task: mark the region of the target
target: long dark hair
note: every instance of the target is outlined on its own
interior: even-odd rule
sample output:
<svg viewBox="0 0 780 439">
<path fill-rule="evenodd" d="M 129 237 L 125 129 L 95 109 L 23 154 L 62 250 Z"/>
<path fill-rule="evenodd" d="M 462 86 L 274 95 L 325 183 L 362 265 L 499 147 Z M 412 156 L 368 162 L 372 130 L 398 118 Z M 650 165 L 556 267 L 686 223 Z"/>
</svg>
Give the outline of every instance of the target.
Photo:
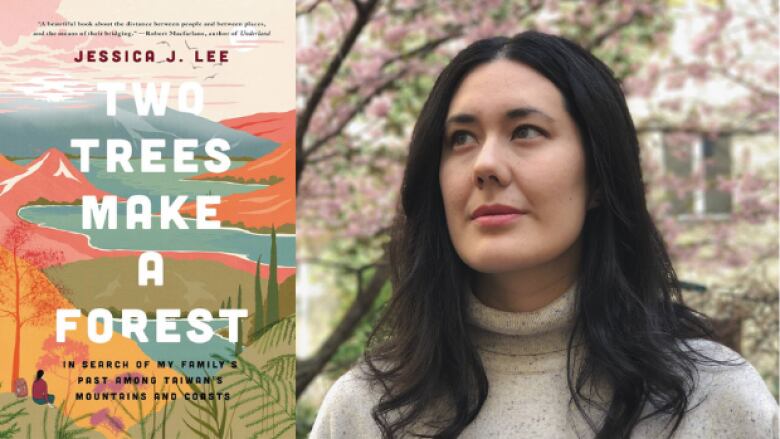
<svg viewBox="0 0 780 439">
<path fill-rule="evenodd" d="M 529 66 L 552 82 L 564 97 L 566 108 L 579 130 L 585 152 L 587 179 L 591 190 L 598 194 L 599 204 L 587 212 L 582 232 L 583 248 L 578 277 L 575 328 L 568 343 L 567 378 L 572 400 L 598 438 L 627 438 L 642 419 L 666 414 L 675 432 L 688 409 L 697 363 L 713 361 L 693 349 L 685 340 L 695 338 L 714 339 L 706 317 L 683 305 L 677 278 L 662 239 L 647 210 L 640 163 L 638 138 L 620 86 L 609 68 L 583 48 L 564 38 L 526 31 L 511 38 L 499 37 L 476 41 L 458 54 L 441 73 L 423 107 L 413 132 L 401 192 L 400 209 L 395 222 L 391 246 L 393 294 L 380 321 L 370 337 L 365 358 L 371 380 L 382 385 L 383 395 L 371 413 L 386 438 L 393 437 L 425 418 L 426 410 L 445 400 L 452 415 L 424 437 L 456 437 L 476 417 L 488 394 L 488 382 L 480 357 L 468 334 L 466 309 L 467 285 L 474 272 L 458 257 L 448 233 L 438 175 L 447 110 L 461 80 L 479 65 L 505 58 Z M 612 392 L 607 406 L 601 406 L 585 391 L 596 381 L 607 384 Z M 572 348 L 575 332 L 582 335 L 586 348 L 575 369 Z M 597 422 L 584 410 L 590 405 L 603 409 L 603 422 Z M 652 407 L 649 415 L 640 416 L 647 403 Z"/>
</svg>

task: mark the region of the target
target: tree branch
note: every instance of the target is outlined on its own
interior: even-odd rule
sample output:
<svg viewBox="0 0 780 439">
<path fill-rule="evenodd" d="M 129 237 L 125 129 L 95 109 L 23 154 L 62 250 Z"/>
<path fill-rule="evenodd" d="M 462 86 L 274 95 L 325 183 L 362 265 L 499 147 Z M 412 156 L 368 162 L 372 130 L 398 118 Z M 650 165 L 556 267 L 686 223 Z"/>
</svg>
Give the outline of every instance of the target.
<svg viewBox="0 0 780 439">
<path fill-rule="evenodd" d="M 307 163 L 321 162 L 339 155 L 338 153 L 327 154 L 321 157 L 309 159 L 312 154 L 333 138 L 339 135 L 344 129 L 373 99 L 386 91 L 395 87 L 395 82 L 399 80 L 407 73 L 407 69 L 402 69 L 394 75 L 388 79 L 357 104 L 350 113 L 335 129 L 318 139 L 314 141 L 310 147 L 304 149 L 303 153 Z M 406 52 L 400 54 L 385 61 L 380 69 L 383 70 L 394 63 L 412 58 L 418 56 L 424 56 L 432 52 L 442 44 L 460 35 L 462 27 L 458 27 L 446 35 L 436 39 L 428 41 Z M 352 94 L 357 92 L 359 87 L 356 85 L 347 90 L 345 94 Z"/>
<path fill-rule="evenodd" d="M 366 264 L 361 266 L 355 267 L 346 263 L 342 263 L 337 261 L 332 261 L 326 260 L 319 258 L 301 258 L 297 260 L 301 263 L 306 263 L 314 265 L 326 266 L 327 267 L 336 268 L 352 273 L 359 273 L 364 271 L 369 268 L 373 267 L 377 265 L 376 263 Z"/>
<path fill-rule="evenodd" d="M 462 35 L 462 26 L 456 26 L 451 32 L 446 35 L 436 39 L 428 41 L 408 51 L 399 54 L 384 61 L 379 70 L 382 71 L 399 61 L 404 61 L 417 56 L 423 57 L 431 53 L 442 44 L 447 42 L 454 38 Z M 345 90 L 345 94 L 348 95 L 356 93 L 361 85 L 357 84 Z"/>
<path fill-rule="evenodd" d="M 711 66 L 710 68 L 716 73 L 738 84 L 743 86 L 761 96 L 778 100 L 778 94 L 776 90 L 762 87 L 755 83 L 743 77 L 741 77 L 729 71 L 725 68 L 718 66 Z"/>
<path fill-rule="evenodd" d="M 626 19 L 614 23 L 614 24 L 597 35 L 589 42 L 584 47 L 589 51 L 591 51 L 602 44 L 607 38 L 631 24 L 636 18 L 642 15 L 640 11 L 635 9 Z"/>
<path fill-rule="evenodd" d="M 305 160 L 330 140 L 340 134 L 351 121 L 376 97 L 388 90 L 395 87 L 396 81 L 406 74 L 406 69 L 401 69 L 396 74 L 389 78 L 379 86 L 370 94 L 359 101 L 346 117 L 331 131 L 313 142 L 311 146 L 307 148 L 303 151 Z"/>
<path fill-rule="evenodd" d="M 313 3 L 308 6 L 304 7 L 300 9 L 296 10 L 296 17 L 298 17 L 306 15 L 311 13 L 325 0 L 315 0 Z"/>
<path fill-rule="evenodd" d="M 415 48 L 388 59 L 381 65 L 383 69 L 396 62 L 406 60 L 418 56 L 424 56 L 432 52 L 442 44 L 452 39 L 462 35 L 462 26 L 456 26 L 449 32 L 443 36 L 426 42 Z"/>
<path fill-rule="evenodd" d="M 326 91 L 333 81 L 361 32 L 368 24 L 372 13 L 380 0 L 367 0 L 357 9 L 357 16 L 350 29 L 341 44 L 337 52 L 331 60 L 325 72 L 315 86 L 303 110 L 297 118 L 296 131 L 296 191 L 306 164 L 303 152 L 303 141 L 314 113 L 322 100 Z"/>
<path fill-rule="evenodd" d="M 351 1 L 358 12 L 358 14 L 364 14 L 366 5 L 362 3 L 358 0 L 351 0 Z"/>
<path fill-rule="evenodd" d="M 680 125 L 650 124 L 648 125 L 636 127 L 637 134 L 641 134 L 653 132 L 671 133 L 706 134 L 710 133 L 712 131 L 700 127 Z M 743 128 L 725 128 L 723 129 L 718 129 L 717 132 L 725 134 L 748 135 L 754 135 L 767 134 L 766 130 Z"/>
<path fill-rule="evenodd" d="M 296 395 L 299 397 L 311 382 L 318 375 L 344 342 L 353 334 L 355 329 L 364 316 L 369 310 L 389 278 L 390 273 L 389 266 L 386 262 L 386 257 L 380 262 L 375 265 L 376 269 L 371 279 L 365 288 L 359 288 L 357 295 L 342 319 L 317 352 L 309 358 L 298 361 L 296 375 Z"/>
</svg>

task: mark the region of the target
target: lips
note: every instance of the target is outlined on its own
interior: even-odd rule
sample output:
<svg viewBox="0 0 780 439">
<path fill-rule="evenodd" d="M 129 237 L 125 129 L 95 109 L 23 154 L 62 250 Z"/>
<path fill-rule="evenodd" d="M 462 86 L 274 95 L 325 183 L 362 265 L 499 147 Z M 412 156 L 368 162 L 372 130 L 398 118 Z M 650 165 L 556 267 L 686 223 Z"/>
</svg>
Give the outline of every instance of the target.
<svg viewBox="0 0 780 439">
<path fill-rule="evenodd" d="M 491 205 L 483 205 L 477 208 L 472 214 L 472 219 L 476 219 L 480 217 L 489 216 L 493 216 L 512 215 L 514 214 L 519 215 L 527 213 L 527 212 L 521 210 L 513 207 L 499 204 L 493 204 Z"/>
<path fill-rule="evenodd" d="M 528 212 L 513 207 L 499 204 L 493 204 L 491 205 L 482 205 L 473 212 L 471 218 L 474 221 L 481 226 L 489 227 L 502 226 L 514 221 Z"/>
</svg>

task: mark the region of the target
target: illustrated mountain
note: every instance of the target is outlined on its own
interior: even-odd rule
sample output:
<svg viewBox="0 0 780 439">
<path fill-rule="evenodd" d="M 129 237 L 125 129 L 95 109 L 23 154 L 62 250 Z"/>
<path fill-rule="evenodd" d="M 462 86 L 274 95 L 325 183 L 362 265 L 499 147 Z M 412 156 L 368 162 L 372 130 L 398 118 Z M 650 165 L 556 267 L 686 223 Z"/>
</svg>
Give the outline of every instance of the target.
<svg viewBox="0 0 780 439">
<path fill-rule="evenodd" d="M 247 132 L 233 129 L 202 117 L 168 108 L 164 116 L 137 116 L 134 99 L 121 98 L 117 100 L 117 116 L 106 116 L 105 96 L 96 94 L 82 99 L 83 103 L 76 105 L 61 105 L 32 100 L 17 99 L 13 104 L 13 112 L 0 112 L 0 130 L 3 134 L 0 144 L 0 151 L 7 156 L 26 157 L 37 156 L 45 150 L 41 145 L 52 146 L 68 154 L 78 154 L 79 150 L 70 147 L 71 139 L 88 137 L 101 140 L 101 147 L 94 153 L 96 157 L 105 156 L 105 140 L 111 138 L 130 140 L 136 156 L 140 148 L 140 138 L 165 139 L 168 147 L 163 150 L 163 157 L 171 157 L 173 149 L 172 143 L 175 138 L 193 138 L 199 140 L 199 149 L 195 151 L 196 155 L 204 155 L 203 147 L 210 138 L 221 138 L 230 143 L 231 149 L 227 154 L 232 157 L 259 157 L 275 149 L 277 142 L 253 135 Z M 0 103 L 0 110 L 11 108 L 9 103 Z"/>
<path fill-rule="evenodd" d="M 256 136 L 272 140 L 280 143 L 289 140 L 294 136 L 295 120 L 295 110 L 286 112 L 272 113 L 257 113 L 252 115 L 222 120 L 221 123 L 226 126 L 234 129 L 241 130 Z"/>
<path fill-rule="evenodd" d="M 85 195 L 102 196 L 108 194 L 94 187 L 60 150 L 51 148 L 39 157 L 23 167 L 19 167 L 19 172 L 0 181 L 0 203 L 4 207 L 18 207 L 34 200 L 42 199 L 52 202 L 75 202 Z M 3 157 L 0 161 L 0 166 L 5 162 L 10 163 Z"/>
<path fill-rule="evenodd" d="M 2 156 L 0 156 L 0 180 L 3 180 L 7 178 L 15 175 L 23 171 L 24 168 Z"/>
</svg>

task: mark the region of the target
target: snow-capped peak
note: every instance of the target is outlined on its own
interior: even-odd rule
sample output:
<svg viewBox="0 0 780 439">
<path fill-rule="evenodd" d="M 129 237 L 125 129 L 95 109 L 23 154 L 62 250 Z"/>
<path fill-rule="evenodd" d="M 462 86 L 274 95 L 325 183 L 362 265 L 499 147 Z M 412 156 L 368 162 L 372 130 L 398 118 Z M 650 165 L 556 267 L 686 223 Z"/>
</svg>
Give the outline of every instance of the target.
<svg viewBox="0 0 780 439">
<path fill-rule="evenodd" d="M 2 193 L 0 191 L 0 197 L 6 193 L 14 187 L 17 183 L 38 170 L 48 158 L 49 154 L 47 153 L 43 158 L 28 168 L 25 172 L 18 175 L 12 177 L 0 183 L 3 187 Z"/>
<path fill-rule="evenodd" d="M 59 166 L 57 170 L 54 175 L 54 177 L 63 176 L 78 182 L 79 181 L 70 171 L 62 160 L 59 161 Z"/>
</svg>

